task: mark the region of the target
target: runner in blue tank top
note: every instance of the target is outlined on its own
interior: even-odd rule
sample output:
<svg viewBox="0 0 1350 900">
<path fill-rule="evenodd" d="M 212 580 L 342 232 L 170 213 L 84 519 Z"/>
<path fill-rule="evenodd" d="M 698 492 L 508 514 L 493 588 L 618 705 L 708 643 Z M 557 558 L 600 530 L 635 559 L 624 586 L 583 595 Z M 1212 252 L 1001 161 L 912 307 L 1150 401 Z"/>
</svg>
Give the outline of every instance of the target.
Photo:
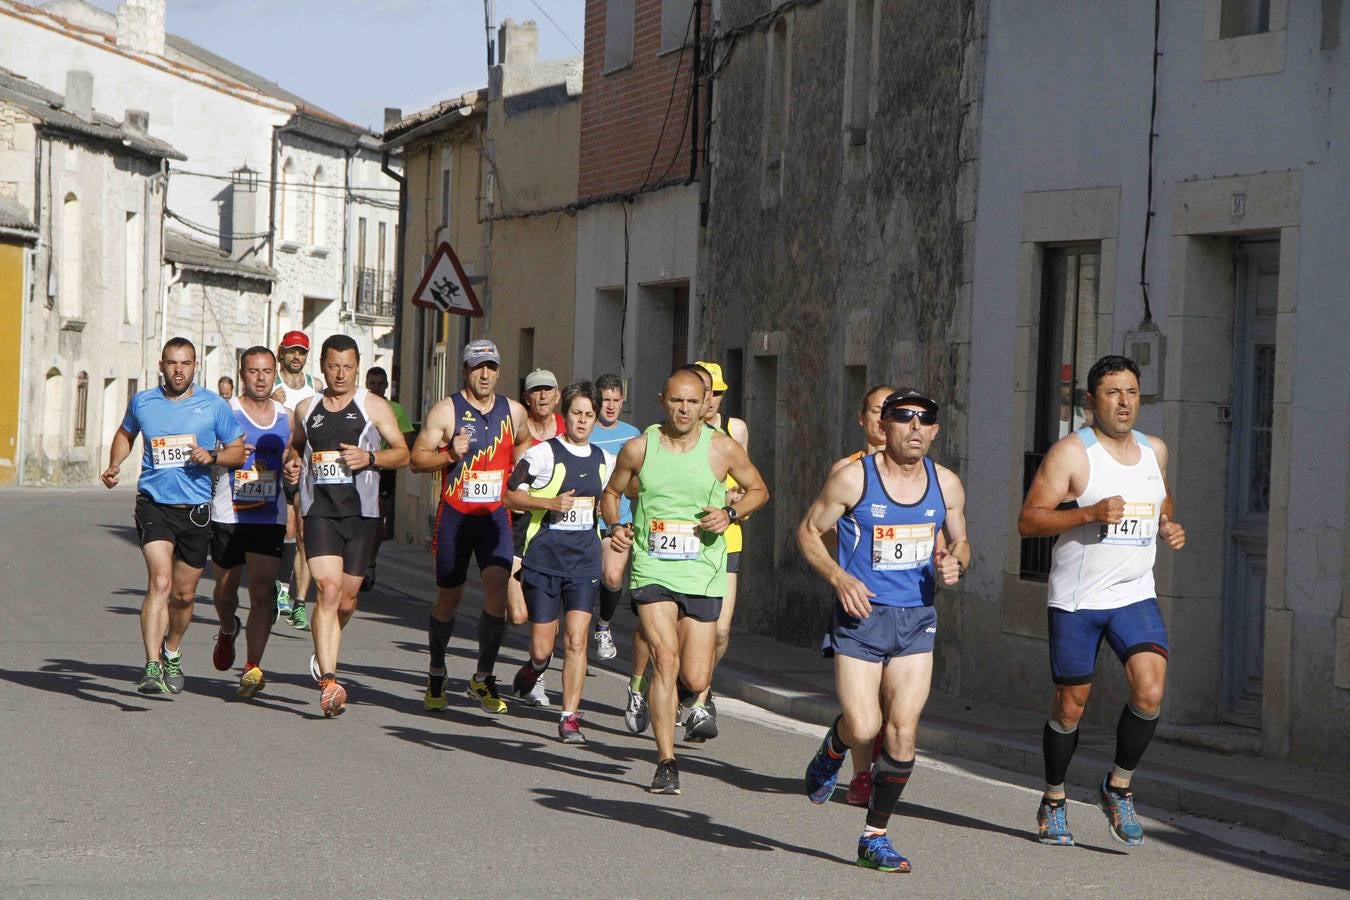
<svg viewBox="0 0 1350 900">
<path fill-rule="evenodd" d="M 599 660 L 613 659 L 618 656 L 609 625 L 619 607 L 625 583 L 630 554 L 614 550 L 609 540 L 603 540 L 601 587 L 593 637 L 596 655 Z M 624 382 L 618 375 L 607 373 L 598 377 L 594 383 L 600 399 L 597 422 L 591 434 L 591 443 L 616 457 L 625 443 L 641 433 L 634 425 L 619 420 L 625 398 Z M 630 730 L 639 731 L 645 729 L 645 720 L 638 729 L 639 717 L 645 718 L 645 702 L 639 690 L 635 697 L 638 706 L 634 708 L 633 693 L 630 689 L 630 710 L 625 714 Z M 631 503 L 626 496 L 620 502 L 619 524 L 632 522 Z M 601 521 L 602 537 L 607 537 L 611 524 Z"/>
<path fill-rule="evenodd" d="M 144 446 L 134 519 L 148 571 L 148 585 L 139 618 L 147 662 L 137 688 L 142 693 L 180 693 L 184 687 L 180 643 L 191 620 L 195 592 L 206 560 L 210 535 L 211 466 L 239 466 L 245 458 L 243 433 L 225 401 L 213 393 L 193 386 L 197 363 L 194 344 L 179 336 L 165 343 L 159 365 L 163 385 L 140 392 L 130 399 L 124 420 L 113 438 L 108 467 L 100 477 L 108 489 L 118 484 L 121 463 L 127 458 L 137 435 L 142 435 Z"/>
<path fill-rule="evenodd" d="M 936 583 L 955 585 L 972 559 L 964 515 L 965 497 L 960 478 L 926 457 L 938 430 L 938 404 L 914 388 L 903 388 L 886 397 L 881 412 L 886 438 L 885 449 L 835 470 L 798 527 L 798 543 L 809 564 L 835 589 L 837 601 L 825 651 L 834 657 L 836 686 L 842 710 L 806 769 L 805 790 L 813 803 L 822 804 L 832 795 L 847 749 L 868 744 L 879 731 L 884 734 L 883 748 L 872 763 L 872 788 L 864 831 L 858 843 L 858 865 L 889 872 L 910 870 L 909 862 L 895 850 L 886 833 L 888 822 L 913 769 L 918 721 L 930 688 L 937 618 L 933 605 Z M 832 560 L 823 538 L 833 529 L 838 533 L 837 558 Z"/>
</svg>

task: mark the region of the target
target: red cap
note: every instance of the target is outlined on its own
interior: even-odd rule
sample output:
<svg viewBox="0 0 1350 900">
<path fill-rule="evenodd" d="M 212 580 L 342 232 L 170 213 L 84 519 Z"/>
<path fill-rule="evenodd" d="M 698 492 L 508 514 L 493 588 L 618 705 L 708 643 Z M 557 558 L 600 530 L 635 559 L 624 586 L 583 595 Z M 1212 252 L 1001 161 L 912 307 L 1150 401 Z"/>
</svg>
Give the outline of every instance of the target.
<svg viewBox="0 0 1350 900">
<path fill-rule="evenodd" d="M 308 351 L 310 347 L 310 343 L 307 336 L 304 332 L 297 330 L 293 330 L 288 332 L 284 335 L 280 344 L 280 348 L 284 350 L 291 347 L 299 347 Z"/>
</svg>

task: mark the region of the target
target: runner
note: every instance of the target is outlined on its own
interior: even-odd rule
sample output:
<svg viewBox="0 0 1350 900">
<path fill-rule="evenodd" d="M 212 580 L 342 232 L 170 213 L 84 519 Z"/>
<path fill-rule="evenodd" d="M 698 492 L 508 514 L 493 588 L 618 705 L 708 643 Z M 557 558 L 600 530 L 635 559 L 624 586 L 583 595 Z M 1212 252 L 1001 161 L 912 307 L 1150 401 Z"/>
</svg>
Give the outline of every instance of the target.
<svg viewBox="0 0 1350 900">
<path fill-rule="evenodd" d="M 517 442 L 530 439 L 524 406 L 496 393 L 500 364 L 497 346 L 486 339 L 470 342 L 463 350 L 463 389 L 432 406 L 412 449 L 412 472 L 431 472 L 445 469 L 432 544 L 436 568 L 437 596 L 428 619 L 429 672 L 423 707 L 430 711 L 445 709 L 445 654 L 464 589 L 470 558 L 477 558 L 484 589 L 484 602 L 478 625 L 479 665 L 469 682 L 468 692 L 487 713 L 499 714 L 505 711 L 493 672 L 506 627 L 506 587 L 512 564 L 512 541 L 509 514 L 502 502 L 506 479 L 513 468 Z"/>
<path fill-rule="evenodd" d="M 559 724 L 559 740 L 570 745 L 586 743 L 580 728 L 580 702 L 586 676 L 588 629 L 599 590 L 601 554 L 595 506 L 614 463 L 614 456 L 589 442 L 601 400 L 592 383 L 570 384 L 562 393 L 562 408 L 566 423 L 564 434 L 529 448 L 510 476 L 506 505 L 528 523 L 521 578 L 530 621 L 530 657 L 514 678 L 514 694 L 528 703 L 549 665 L 556 644 L 560 611 L 564 617 L 563 709 Z"/>
<path fill-rule="evenodd" d="M 233 398 L 235 386 L 233 379 L 229 376 L 222 376 L 218 379 L 217 392 L 222 399 L 229 400 Z"/>
<path fill-rule="evenodd" d="M 246 660 L 237 693 L 240 697 L 251 698 L 266 684 L 260 664 L 275 618 L 276 584 L 285 533 L 287 503 L 280 485 L 284 453 L 292 434 L 291 412 L 271 397 L 276 368 L 275 355 L 266 347 L 256 346 L 245 350 L 240 358 L 241 395 L 229 401 L 235 420 L 243 430 L 247 457 L 238 469 L 217 467 L 211 517 L 211 558 L 216 568 L 216 586 L 213 597 L 221 625 L 212 658 L 216 670 L 225 671 L 233 667 L 241 624 L 238 614 L 238 592 L 244 567 L 247 563 L 250 605 L 246 633 Z"/>
<path fill-rule="evenodd" d="M 277 586 L 277 612 L 288 619 L 293 628 L 303 631 L 309 630 L 308 616 L 305 607 L 311 581 L 303 546 L 303 524 L 301 520 L 298 493 L 288 488 L 287 529 Z M 278 373 L 273 398 L 293 413 L 300 402 L 317 394 L 315 380 L 304 372 L 311 342 L 303 331 L 293 330 L 283 335 L 278 352 Z"/>
<path fill-rule="evenodd" d="M 602 514 L 607 521 L 619 522 L 619 501 L 635 478 L 640 482 L 634 505 L 632 525 L 616 525 L 609 538 L 621 553 L 634 546 L 630 587 L 638 609 L 640 627 L 650 645 L 655 668 L 650 691 L 651 718 L 658 749 L 658 763 L 650 791 L 678 795 L 681 785 L 673 747 L 678 684 L 693 694 L 705 688 L 711 673 L 716 641 L 716 626 L 726 585 L 725 530 L 731 523 L 761 507 L 769 494 L 757 470 L 737 442 L 702 425 L 706 388 L 694 373 L 677 369 L 666 382 L 660 397 L 666 420 L 623 446 L 602 499 Z M 738 503 L 726 504 L 725 477 L 731 473 L 746 493 Z"/>
<path fill-rule="evenodd" d="M 937 616 L 934 607 L 935 581 L 954 586 L 972 558 L 964 515 L 964 488 L 956 474 L 926 458 L 938 430 L 938 404 L 915 389 L 902 389 L 889 395 L 881 408 L 887 440 L 885 450 L 833 472 L 797 529 L 798 544 L 808 563 L 833 587 L 838 601 L 823 652 L 834 657 L 836 686 L 842 713 L 832 725 L 806 770 L 805 791 L 813 803 L 824 804 L 832 795 L 847 749 L 865 745 L 884 728 L 884 748 L 872 764 L 872 789 L 864 831 L 858 842 L 857 864 L 887 872 L 910 872 L 910 863 L 896 851 L 886 833 L 888 822 L 913 769 L 918 721 L 930 689 Z M 837 561 L 831 558 L 823 538 L 833 527 L 838 533 Z M 938 531 L 945 534 L 951 552 L 937 547 Z"/>
<path fill-rule="evenodd" d="M 207 558 L 210 536 L 211 466 L 237 467 L 245 460 L 244 436 L 227 403 L 216 394 L 194 386 L 197 363 L 194 346 L 187 338 L 173 337 L 163 347 L 159 364 L 163 385 L 135 393 L 111 444 L 108 466 L 100 477 L 109 490 L 118 483 L 121 464 L 130 453 L 137 434 L 143 435 L 142 469 L 138 481 L 134 518 L 149 581 L 139 615 L 146 662 L 136 689 L 143 694 L 182 693 L 184 681 L 180 644 L 191 621 L 196 589 Z"/>
<path fill-rule="evenodd" d="M 516 454 L 516 460 L 520 459 L 522 452 L 565 432 L 566 428 L 562 415 L 557 412 L 559 397 L 557 378 L 550 370 L 535 369 L 525 377 L 522 401 L 527 414 L 527 428 Z M 511 576 L 507 584 L 507 599 L 508 619 L 512 625 L 524 624 L 529 619 L 521 581 L 521 568 L 530 516 L 516 513 L 511 515 L 513 554 Z M 522 699 L 530 705 L 546 707 L 550 705 L 542 678 L 535 683 L 531 696 Z"/>
<path fill-rule="evenodd" d="M 1048 598 L 1049 650 L 1054 689 L 1051 714 L 1042 732 L 1046 787 L 1037 814 L 1040 842 L 1066 846 L 1074 844 L 1067 822 L 1064 779 L 1078 740 L 1078 725 L 1088 698 L 1103 636 L 1122 663 L 1130 693 L 1117 722 L 1115 764 L 1098 786 L 1099 805 L 1108 818 L 1113 837 L 1133 847 L 1144 842 L 1130 787 L 1133 774 L 1154 733 L 1163 696 L 1168 652 L 1166 629 L 1156 601 L 1153 572 L 1158 536 L 1176 551 L 1185 545 L 1185 530 L 1173 518 L 1173 502 L 1166 483 L 1167 449 L 1163 441 L 1134 430 L 1140 402 L 1137 364 L 1124 356 L 1109 355 L 1097 360 L 1088 373 L 1085 403 L 1093 410 L 1092 425 L 1060 439 L 1048 451 L 1028 491 L 1017 524 L 1022 537 L 1057 536 L 1052 555 Z"/>
<path fill-rule="evenodd" d="M 598 660 L 610 660 L 618 655 L 609 626 L 620 603 L 630 555 L 630 551 L 618 552 L 608 539 L 609 525 L 602 521 L 602 574 L 598 610 L 593 637 Z M 615 374 L 604 374 L 596 379 L 595 386 L 600 395 L 601 403 L 598 421 L 591 435 L 591 443 L 616 457 L 625 442 L 641 434 L 635 426 L 619 420 L 625 400 L 623 380 Z M 634 733 L 644 732 L 648 721 L 645 694 L 645 659 L 643 672 L 630 679 L 625 716 L 626 726 Z M 630 524 L 632 520 L 630 500 L 625 496 L 620 498 L 619 524 Z"/>
<path fill-rule="evenodd" d="M 392 469 L 380 472 L 379 502 L 380 512 L 380 522 L 366 575 L 361 586 L 361 592 L 367 592 L 373 588 L 376 576 L 376 567 L 379 550 L 384 540 L 391 535 L 393 506 L 397 472 Z M 386 399 L 394 413 L 399 428 L 409 446 L 415 438 L 415 432 L 403 406 L 397 402 L 386 397 L 389 386 L 388 374 L 384 368 L 376 366 L 368 370 L 365 381 L 367 391 Z M 389 445 L 382 443 L 381 449 L 387 449 Z"/>
<path fill-rule="evenodd" d="M 299 484 L 307 564 L 319 591 L 312 626 L 315 651 L 310 666 L 320 685 L 320 704 L 326 718 L 343 713 L 348 693 L 335 679 L 342 631 L 355 611 L 358 593 L 379 524 L 378 472 L 407 465 L 409 453 L 390 405 L 383 399 L 359 387 L 359 347 L 348 335 L 332 335 L 322 343 L 320 361 L 327 386 L 319 395 L 299 402 L 285 468 L 287 480 Z M 382 438 L 390 449 L 377 450 Z"/>
</svg>

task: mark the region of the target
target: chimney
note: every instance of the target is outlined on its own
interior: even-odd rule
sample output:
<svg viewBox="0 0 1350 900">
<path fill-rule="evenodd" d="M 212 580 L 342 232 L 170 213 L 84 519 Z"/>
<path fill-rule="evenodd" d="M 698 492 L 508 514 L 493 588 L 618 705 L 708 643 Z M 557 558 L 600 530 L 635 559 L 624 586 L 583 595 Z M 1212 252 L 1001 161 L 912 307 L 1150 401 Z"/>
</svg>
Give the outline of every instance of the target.
<svg viewBox="0 0 1350 900">
<path fill-rule="evenodd" d="M 122 129 L 129 133 L 144 137 L 148 136 L 149 115 L 148 111 L 141 110 L 127 109 Z"/>
<path fill-rule="evenodd" d="M 538 28 L 534 20 L 518 24 L 508 17 L 499 28 L 500 54 L 499 63 L 514 66 L 527 66 L 537 61 L 538 55 Z"/>
<path fill-rule="evenodd" d="M 165 47 L 165 0 L 126 0 L 117 10 L 117 26 L 116 43 L 120 48 L 133 52 L 163 56 Z"/>
<path fill-rule="evenodd" d="M 67 72 L 66 87 L 64 102 L 67 111 L 86 121 L 92 121 L 92 95 L 93 77 L 92 73 L 82 70 L 71 70 Z"/>
<path fill-rule="evenodd" d="M 384 112 L 384 131 L 388 131 L 397 125 L 402 120 L 402 112 L 400 108 L 385 107 Z"/>
</svg>

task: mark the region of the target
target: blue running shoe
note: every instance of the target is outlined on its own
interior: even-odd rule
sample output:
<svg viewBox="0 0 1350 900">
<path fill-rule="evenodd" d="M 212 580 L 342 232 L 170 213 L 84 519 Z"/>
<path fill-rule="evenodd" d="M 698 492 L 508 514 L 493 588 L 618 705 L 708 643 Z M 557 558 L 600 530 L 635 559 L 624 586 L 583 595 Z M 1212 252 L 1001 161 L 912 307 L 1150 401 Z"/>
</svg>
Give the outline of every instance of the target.
<svg viewBox="0 0 1350 900">
<path fill-rule="evenodd" d="M 896 850 L 885 833 L 879 834 L 864 834 L 859 838 L 857 865 L 885 872 L 894 872 L 907 873 L 912 870 L 909 861 Z"/>
<path fill-rule="evenodd" d="M 811 802 L 818 805 L 823 804 L 829 800 L 836 786 L 839 771 L 843 763 L 843 757 L 835 759 L 831 756 L 828 749 L 829 737 L 828 732 L 816 753 L 812 758 L 805 773 L 805 791 Z"/>
<path fill-rule="evenodd" d="M 1067 799 L 1054 805 L 1042 796 L 1037 813 L 1039 840 L 1042 844 L 1061 846 L 1074 846 L 1073 837 L 1067 826 Z"/>
<path fill-rule="evenodd" d="M 1109 776 L 1104 776 L 1099 788 L 1099 806 L 1108 818 L 1113 837 L 1129 846 L 1141 846 L 1144 842 L 1144 834 L 1135 812 L 1132 793 L 1128 788 L 1123 790 L 1108 789 Z"/>
</svg>

